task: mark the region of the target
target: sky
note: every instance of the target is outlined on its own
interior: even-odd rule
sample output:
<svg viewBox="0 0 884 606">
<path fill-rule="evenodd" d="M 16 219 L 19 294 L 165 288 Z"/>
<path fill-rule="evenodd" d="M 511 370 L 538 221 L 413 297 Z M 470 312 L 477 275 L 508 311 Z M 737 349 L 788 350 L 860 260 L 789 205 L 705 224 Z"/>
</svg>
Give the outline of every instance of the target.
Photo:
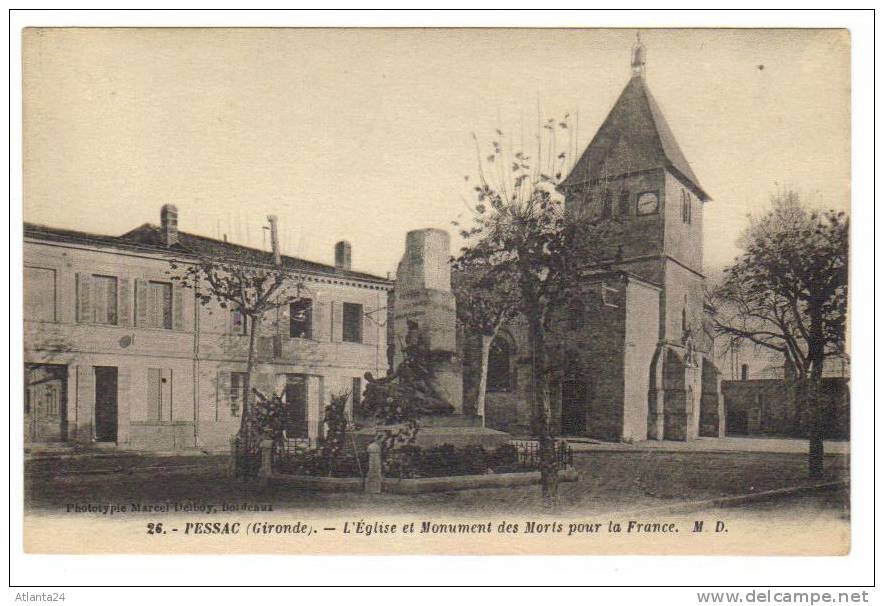
<svg viewBox="0 0 884 606">
<path fill-rule="evenodd" d="M 332 264 L 334 242 L 346 238 L 353 246 L 353 268 L 381 275 L 395 271 L 408 230 L 434 226 L 455 232 L 451 220 L 468 218 L 469 184 L 463 176 L 476 174 L 475 135 L 483 147 L 491 144 L 499 127 L 513 140 L 533 139 L 538 118 L 572 116 L 574 146 L 583 151 L 630 77 L 630 53 L 636 30 L 616 29 L 313 29 L 27 29 L 23 41 L 24 219 L 43 224 L 117 236 L 145 222 L 158 224 L 161 205 L 173 202 L 179 209 L 179 229 L 266 248 L 266 215 L 278 215 L 283 253 Z M 713 274 L 737 255 L 736 241 L 750 214 L 764 213 L 771 195 L 784 186 L 797 190 L 809 206 L 848 209 L 850 196 L 849 35 L 845 30 L 651 30 L 640 32 L 647 54 L 646 81 L 710 201 L 704 207 L 704 258 L 707 271 Z"/>
</svg>

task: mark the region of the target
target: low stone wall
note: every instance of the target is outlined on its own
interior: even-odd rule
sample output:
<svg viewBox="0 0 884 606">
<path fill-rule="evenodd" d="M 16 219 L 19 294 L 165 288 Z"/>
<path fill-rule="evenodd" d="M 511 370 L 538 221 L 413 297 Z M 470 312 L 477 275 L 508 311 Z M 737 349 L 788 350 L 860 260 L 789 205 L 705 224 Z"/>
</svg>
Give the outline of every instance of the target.
<svg viewBox="0 0 884 606">
<path fill-rule="evenodd" d="M 283 486 L 300 490 L 306 490 L 318 492 L 364 492 L 364 478 L 343 478 L 297 475 L 278 473 L 271 473 L 266 478 L 266 482 L 278 486 Z"/>
<path fill-rule="evenodd" d="M 425 478 L 390 479 L 386 478 L 382 480 L 382 491 L 386 493 L 401 494 L 413 494 L 489 488 L 502 488 L 537 484 L 541 484 L 541 475 L 539 471 L 525 472 Z M 569 469 L 558 472 L 559 482 L 571 482 L 579 480 L 576 470 Z"/>
<path fill-rule="evenodd" d="M 365 478 L 339 478 L 296 475 L 279 473 L 272 471 L 272 442 L 268 440 L 262 443 L 262 458 L 259 477 L 263 485 L 269 484 L 319 492 L 354 492 L 404 494 L 414 494 L 488 488 L 500 488 L 539 484 L 542 476 L 539 471 L 423 478 L 384 478 L 382 473 L 381 454 L 380 446 L 373 443 L 368 446 L 369 460 L 368 470 Z M 558 472 L 559 482 L 571 482 L 579 480 L 576 470 L 569 468 Z"/>
</svg>

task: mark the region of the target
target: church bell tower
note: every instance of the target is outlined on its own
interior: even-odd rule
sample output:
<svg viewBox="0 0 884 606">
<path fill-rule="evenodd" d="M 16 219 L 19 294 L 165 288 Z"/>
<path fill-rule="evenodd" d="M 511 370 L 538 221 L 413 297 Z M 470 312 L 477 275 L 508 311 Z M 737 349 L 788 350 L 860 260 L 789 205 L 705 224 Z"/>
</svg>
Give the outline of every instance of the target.
<svg viewBox="0 0 884 606">
<path fill-rule="evenodd" d="M 610 259 L 605 268 L 658 289 L 656 346 L 651 360 L 632 359 L 632 367 L 623 369 L 625 382 L 633 377 L 650 376 L 647 392 L 647 418 L 648 438 L 689 440 L 701 434 L 701 397 L 707 389 L 700 375 L 705 364 L 698 353 L 703 351 L 704 284 L 702 244 L 703 208 L 710 199 L 685 157 L 647 83 L 647 50 L 638 35 L 630 53 L 631 77 L 594 137 L 559 188 L 569 209 L 591 217 L 616 220 L 615 235 L 603 255 Z M 710 416 L 707 425 L 719 423 Z"/>
</svg>

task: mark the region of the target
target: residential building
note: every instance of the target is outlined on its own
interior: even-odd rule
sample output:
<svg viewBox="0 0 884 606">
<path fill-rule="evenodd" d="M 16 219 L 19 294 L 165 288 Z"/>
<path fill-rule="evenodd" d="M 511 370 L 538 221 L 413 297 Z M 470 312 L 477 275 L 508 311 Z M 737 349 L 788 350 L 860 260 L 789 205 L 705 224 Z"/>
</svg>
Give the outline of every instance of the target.
<svg viewBox="0 0 884 606">
<path fill-rule="evenodd" d="M 347 392 L 358 402 L 365 372 L 383 376 L 387 368 L 386 306 L 392 281 L 350 269 L 351 247 L 344 241 L 335 246 L 335 266 L 281 255 L 274 232 L 272 251 L 263 251 L 178 230 L 178 210 L 170 204 L 162 209 L 160 226 L 146 224 L 118 237 L 26 224 L 24 230 L 25 444 L 68 443 L 137 450 L 226 449 L 240 424 L 249 336 L 245 317 L 235 309 L 200 304 L 195 291 L 173 281 L 170 260 L 186 266 L 206 254 L 232 252 L 257 264 L 279 263 L 302 284 L 307 309 L 279 309 L 266 314 L 258 341 L 254 387 L 282 394 L 289 407 L 286 430 L 289 437 L 316 440 L 321 434 L 323 412 L 333 394 Z"/>
</svg>

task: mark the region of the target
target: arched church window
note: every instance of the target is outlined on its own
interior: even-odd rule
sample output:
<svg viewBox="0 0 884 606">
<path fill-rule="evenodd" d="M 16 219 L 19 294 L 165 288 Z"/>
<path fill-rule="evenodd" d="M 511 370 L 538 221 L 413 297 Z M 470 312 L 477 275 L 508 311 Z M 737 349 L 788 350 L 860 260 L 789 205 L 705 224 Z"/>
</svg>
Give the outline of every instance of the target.
<svg viewBox="0 0 884 606">
<path fill-rule="evenodd" d="M 586 311 L 584 302 L 579 299 L 571 299 L 568 304 L 568 325 L 571 330 L 583 328 L 585 315 Z"/>
<path fill-rule="evenodd" d="M 630 195 L 629 191 L 624 189 L 625 190 L 621 190 L 618 203 L 618 211 L 619 215 L 624 216 L 629 215 L 629 209 Z"/>
<path fill-rule="evenodd" d="M 613 205 L 612 194 L 610 191 L 606 191 L 604 195 L 603 201 L 602 212 L 602 218 L 607 219 L 612 218 L 612 207 Z"/>
<path fill-rule="evenodd" d="M 492 343 L 489 353 L 487 376 L 487 391 L 508 391 L 511 387 L 511 360 L 513 352 L 513 348 L 509 340 L 503 335 L 498 335 Z"/>
</svg>

